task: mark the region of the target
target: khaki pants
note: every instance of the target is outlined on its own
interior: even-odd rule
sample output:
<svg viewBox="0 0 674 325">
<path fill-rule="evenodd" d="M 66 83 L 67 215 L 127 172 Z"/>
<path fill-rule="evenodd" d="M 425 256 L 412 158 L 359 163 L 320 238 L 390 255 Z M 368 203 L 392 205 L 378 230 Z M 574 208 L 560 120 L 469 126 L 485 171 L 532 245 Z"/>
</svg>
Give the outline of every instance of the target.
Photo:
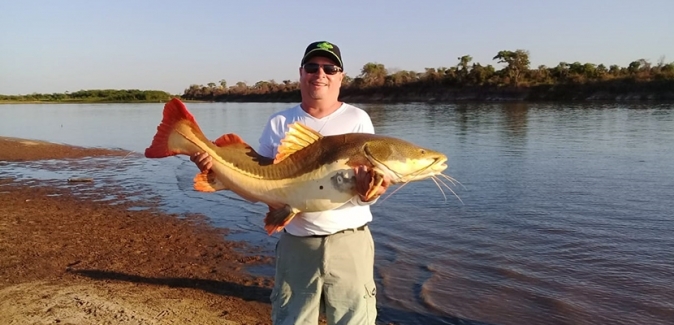
<svg viewBox="0 0 674 325">
<path fill-rule="evenodd" d="M 276 271 L 275 284 L 271 296 L 273 325 L 318 324 L 319 311 L 324 313 L 329 324 L 368 325 L 375 324 L 376 315 L 375 284 L 373 279 L 374 245 L 370 230 L 366 227 L 362 230 L 351 230 L 323 237 L 297 237 L 283 232 L 276 248 Z"/>
</svg>

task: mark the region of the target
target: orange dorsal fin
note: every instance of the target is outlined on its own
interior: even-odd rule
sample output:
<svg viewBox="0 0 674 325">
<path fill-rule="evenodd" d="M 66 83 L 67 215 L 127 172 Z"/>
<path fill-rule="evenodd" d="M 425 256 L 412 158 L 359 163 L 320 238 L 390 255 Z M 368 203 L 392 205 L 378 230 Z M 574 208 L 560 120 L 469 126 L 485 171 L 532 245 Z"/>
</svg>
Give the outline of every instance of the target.
<svg viewBox="0 0 674 325">
<path fill-rule="evenodd" d="M 162 121 L 157 128 L 157 132 L 154 137 L 150 146 L 145 151 L 145 156 L 148 158 L 161 158 L 175 155 L 181 152 L 169 148 L 168 138 L 178 124 L 186 120 L 190 122 L 196 130 L 197 132 L 201 132 L 192 114 L 187 109 L 183 102 L 177 98 L 173 98 L 164 105 Z"/>
<path fill-rule="evenodd" d="M 296 122 L 289 126 L 289 130 L 286 132 L 285 136 L 281 141 L 274 163 L 278 163 L 296 152 L 301 150 L 312 144 L 322 138 L 322 135 L 316 131 L 300 123 Z"/>
<path fill-rule="evenodd" d="M 220 137 L 214 141 L 214 144 L 219 147 L 223 147 L 231 144 L 240 143 L 245 144 L 244 140 L 239 136 L 235 134 L 231 133 L 227 134 L 225 134 Z"/>
</svg>

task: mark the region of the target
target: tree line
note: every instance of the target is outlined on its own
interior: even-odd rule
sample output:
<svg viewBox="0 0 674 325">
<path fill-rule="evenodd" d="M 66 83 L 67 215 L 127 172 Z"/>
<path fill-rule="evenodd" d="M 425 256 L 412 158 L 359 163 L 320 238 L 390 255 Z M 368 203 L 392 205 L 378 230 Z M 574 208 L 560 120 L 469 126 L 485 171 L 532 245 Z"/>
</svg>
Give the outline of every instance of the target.
<svg viewBox="0 0 674 325">
<path fill-rule="evenodd" d="M 118 102 L 166 102 L 173 96 L 165 91 L 155 90 L 146 90 L 128 89 L 124 90 L 110 89 L 94 89 L 92 90 L 82 90 L 74 92 L 56 93 L 52 93 L 46 94 L 36 93 L 25 95 L 0 95 L 0 101 L 25 102 Z"/>
<path fill-rule="evenodd" d="M 604 93 L 610 96 L 633 92 L 654 95 L 655 99 L 663 97 L 674 100 L 674 63 L 665 63 L 662 57 L 656 65 L 644 59 L 635 60 L 625 67 L 614 65 L 574 62 L 561 62 L 555 67 L 541 66 L 530 68 L 530 56 L 528 51 L 519 49 L 514 51 L 504 50 L 497 53 L 493 58 L 496 64 L 504 65 L 500 70 L 491 64 L 475 63 L 470 55 L 458 56 L 455 66 L 432 68 L 426 68 L 423 72 L 387 69 L 382 63 L 367 62 L 356 77 L 345 76 L 342 87 L 341 96 L 351 98 L 369 98 L 397 100 L 433 98 L 459 98 L 466 94 L 470 98 L 477 99 L 493 96 L 513 96 L 525 99 L 585 99 L 598 93 Z M 299 81 L 284 80 L 280 83 L 273 80 L 259 81 L 252 85 L 241 82 L 230 85 L 223 79 L 216 83 L 212 82 L 205 85 L 191 84 L 182 94 L 183 99 L 214 101 L 300 101 Z"/>
</svg>

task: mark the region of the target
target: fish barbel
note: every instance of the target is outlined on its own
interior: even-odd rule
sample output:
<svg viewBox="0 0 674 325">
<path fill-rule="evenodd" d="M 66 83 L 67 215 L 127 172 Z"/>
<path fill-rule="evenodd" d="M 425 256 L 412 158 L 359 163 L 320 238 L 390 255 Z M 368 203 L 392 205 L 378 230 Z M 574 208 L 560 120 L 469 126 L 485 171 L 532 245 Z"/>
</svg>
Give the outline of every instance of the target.
<svg viewBox="0 0 674 325">
<path fill-rule="evenodd" d="M 160 158 L 178 155 L 192 155 L 199 152 L 206 152 L 212 157 L 212 167 L 209 172 L 197 174 L 194 179 L 194 187 L 197 191 L 208 192 L 228 190 L 251 202 L 262 202 L 270 207 L 264 221 L 267 234 L 282 230 L 297 213 L 329 210 L 341 206 L 357 195 L 354 168 L 363 164 L 375 173 L 366 199 L 370 199 L 386 175 L 394 185 L 443 176 L 442 172 L 447 168 L 447 157 L 442 153 L 421 147 L 397 138 L 365 133 L 350 133 L 326 137 L 299 123 L 291 124 L 278 149 L 278 154 L 272 159 L 261 155 L 234 133 L 225 134 L 214 141 L 209 141 L 199 127 L 193 116 L 179 99 L 174 98 L 164 105 L 163 117 L 151 144 L 144 152 L 147 158 Z"/>
</svg>

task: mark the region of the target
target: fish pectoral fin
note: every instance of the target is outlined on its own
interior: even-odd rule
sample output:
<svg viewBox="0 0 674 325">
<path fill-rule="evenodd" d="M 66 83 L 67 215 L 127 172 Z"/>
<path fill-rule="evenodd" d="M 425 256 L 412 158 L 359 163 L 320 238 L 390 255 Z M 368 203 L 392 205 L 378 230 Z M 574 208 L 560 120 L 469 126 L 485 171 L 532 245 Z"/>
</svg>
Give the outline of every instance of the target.
<svg viewBox="0 0 674 325">
<path fill-rule="evenodd" d="M 269 235 L 281 230 L 287 225 L 298 212 L 288 205 L 284 205 L 283 207 L 278 208 L 274 208 L 269 205 L 269 211 L 266 215 L 264 221 L 265 225 L 264 227 Z"/>
<path fill-rule="evenodd" d="M 379 172 L 375 170 L 373 170 L 373 174 L 372 178 L 370 182 L 370 186 L 365 196 L 365 201 L 370 201 L 376 196 L 379 189 L 383 183 L 384 181 L 384 175 Z"/>
<path fill-rule="evenodd" d="M 194 186 L 195 190 L 202 192 L 214 192 L 220 190 L 229 190 L 226 185 L 219 181 L 213 171 L 210 171 L 205 173 L 201 172 L 196 175 L 193 180 L 194 182 Z"/>
<path fill-rule="evenodd" d="M 281 141 L 277 151 L 277 154 L 274 160 L 274 164 L 278 163 L 294 153 L 303 149 L 315 142 L 323 137 L 320 133 L 300 123 L 296 122 L 289 126 L 289 130 L 286 132 L 285 136 Z"/>
</svg>

